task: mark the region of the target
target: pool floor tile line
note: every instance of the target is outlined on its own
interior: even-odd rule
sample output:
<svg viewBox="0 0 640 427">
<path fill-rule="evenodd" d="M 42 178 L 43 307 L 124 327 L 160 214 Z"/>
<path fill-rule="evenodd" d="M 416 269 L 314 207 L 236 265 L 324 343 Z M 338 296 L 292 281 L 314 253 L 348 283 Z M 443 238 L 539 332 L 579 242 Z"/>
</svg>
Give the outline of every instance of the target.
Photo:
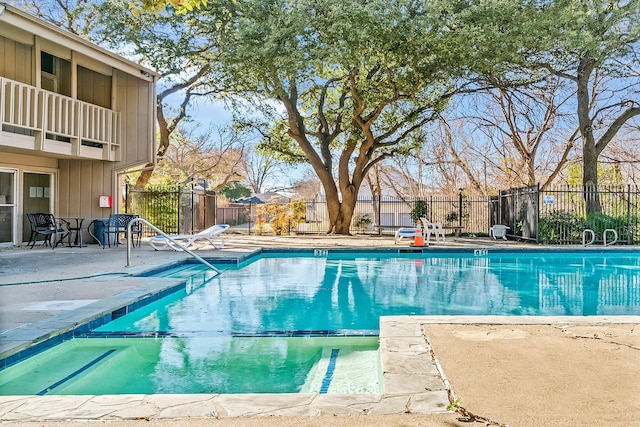
<svg viewBox="0 0 640 427">
<path fill-rule="evenodd" d="M 110 349 L 105 352 L 70 374 L 49 386 L 37 393 L 37 395 L 41 396 L 46 394 L 52 390 L 56 388 L 83 373 L 101 361 L 108 357 L 113 353 L 117 351 L 116 349 Z"/>
<path fill-rule="evenodd" d="M 322 394 L 327 394 L 329 388 L 332 380 L 336 365 L 339 349 L 332 349 L 328 366 L 326 372 L 322 381 L 321 387 L 319 393 Z"/>
</svg>

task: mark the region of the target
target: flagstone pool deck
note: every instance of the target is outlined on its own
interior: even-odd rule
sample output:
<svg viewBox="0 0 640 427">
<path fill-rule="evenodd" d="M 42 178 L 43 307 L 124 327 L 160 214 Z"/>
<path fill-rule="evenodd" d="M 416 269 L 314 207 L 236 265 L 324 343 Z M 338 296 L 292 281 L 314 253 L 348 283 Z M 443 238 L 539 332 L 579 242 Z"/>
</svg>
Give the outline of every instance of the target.
<svg viewBox="0 0 640 427">
<path fill-rule="evenodd" d="M 380 395 L 319 395 L 315 394 L 211 395 L 18 396 L 0 396 L 0 420 L 10 425 L 84 425 L 89 421 L 100 421 L 115 426 L 144 425 L 298 426 L 467 426 L 471 420 L 514 426 L 640 426 L 640 316 L 536 317 L 471 316 L 403 316 L 382 318 L 380 332 L 380 351 L 383 368 L 385 392 Z M 126 246 L 102 249 L 96 245 L 80 248 L 0 249 L 0 359 L 23 350 L 60 330 L 70 330 L 87 319 L 99 317 L 129 302 L 180 283 L 177 279 L 153 279 L 129 276 L 190 257 L 186 253 L 155 251 L 146 245 L 132 250 L 131 267 L 126 267 Z M 238 258 L 265 247 L 290 248 L 380 247 L 401 248 L 409 245 L 394 245 L 392 237 L 362 236 L 250 236 L 229 234 L 222 250 L 199 250 L 202 257 Z M 497 247 L 529 248 L 533 245 L 484 239 L 453 238 L 438 247 L 490 250 Z M 457 401 L 458 413 L 446 409 L 451 401 Z"/>
</svg>

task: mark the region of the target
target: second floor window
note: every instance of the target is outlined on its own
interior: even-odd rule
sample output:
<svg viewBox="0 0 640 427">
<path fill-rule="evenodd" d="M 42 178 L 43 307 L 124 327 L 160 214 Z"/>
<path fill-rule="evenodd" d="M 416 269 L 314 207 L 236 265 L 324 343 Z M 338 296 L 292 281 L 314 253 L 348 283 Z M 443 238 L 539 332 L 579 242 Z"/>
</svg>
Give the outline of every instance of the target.
<svg viewBox="0 0 640 427">
<path fill-rule="evenodd" d="M 41 87 L 46 90 L 67 96 L 71 96 L 71 66 L 70 62 L 43 51 L 41 54 Z"/>
</svg>

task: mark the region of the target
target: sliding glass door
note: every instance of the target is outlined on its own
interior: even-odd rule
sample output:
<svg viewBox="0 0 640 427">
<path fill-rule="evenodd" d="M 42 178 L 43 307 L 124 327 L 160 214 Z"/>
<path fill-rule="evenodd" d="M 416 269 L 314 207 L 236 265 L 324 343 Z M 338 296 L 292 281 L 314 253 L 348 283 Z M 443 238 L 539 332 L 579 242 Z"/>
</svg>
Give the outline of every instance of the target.
<svg viewBox="0 0 640 427">
<path fill-rule="evenodd" d="M 25 173 L 23 175 L 23 240 L 28 241 L 31 231 L 30 226 L 26 213 L 52 213 L 51 192 L 51 182 L 52 178 L 50 174 L 36 173 Z"/>
<path fill-rule="evenodd" d="M 16 228 L 16 202 L 15 198 L 16 192 L 16 172 L 12 170 L 6 170 L 0 169 L 0 246 L 9 246 L 14 244 Z"/>
</svg>

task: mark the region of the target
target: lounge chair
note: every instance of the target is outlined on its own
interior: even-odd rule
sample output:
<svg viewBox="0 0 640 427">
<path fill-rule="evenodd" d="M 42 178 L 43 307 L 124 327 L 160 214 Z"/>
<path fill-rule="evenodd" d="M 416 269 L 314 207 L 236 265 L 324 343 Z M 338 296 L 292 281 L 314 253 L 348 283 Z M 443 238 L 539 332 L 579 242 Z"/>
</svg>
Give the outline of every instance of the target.
<svg viewBox="0 0 640 427">
<path fill-rule="evenodd" d="M 445 243 L 445 233 L 442 224 L 438 223 L 433 223 L 429 221 L 425 218 L 420 218 L 424 228 L 423 232 L 424 236 L 425 244 L 429 245 L 430 241 L 431 234 L 435 234 L 436 243 L 440 243 L 440 238 L 442 238 L 442 243 Z"/>
<path fill-rule="evenodd" d="M 416 235 L 416 227 L 408 228 L 409 227 L 404 227 L 396 230 L 394 240 L 395 244 L 398 244 L 402 239 L 407 238 L 414 239 Z"/>
<path fill-rule="evenodd" d="M 190 249 L 200 247 L 195 243 L 201 240 L 204 240 L 210 244 L 216 249 L 221 249 L 224 245 L 224 238 L 220 235 L 230 226 L 226 224 L 222 224 L 220 225 L 215 225 L 198 233 L 192 234 L 169 235 L 175 242 L 168 239 L 164 236 L 160 235 L 154 237 L 149 240 L 149 244 L 156 250 L 173 249 L 171 250 L 181 251 L 185 249 Z M 212 239 L 219 239 L 219 243 L 215 243 Z"/>
</svg>

